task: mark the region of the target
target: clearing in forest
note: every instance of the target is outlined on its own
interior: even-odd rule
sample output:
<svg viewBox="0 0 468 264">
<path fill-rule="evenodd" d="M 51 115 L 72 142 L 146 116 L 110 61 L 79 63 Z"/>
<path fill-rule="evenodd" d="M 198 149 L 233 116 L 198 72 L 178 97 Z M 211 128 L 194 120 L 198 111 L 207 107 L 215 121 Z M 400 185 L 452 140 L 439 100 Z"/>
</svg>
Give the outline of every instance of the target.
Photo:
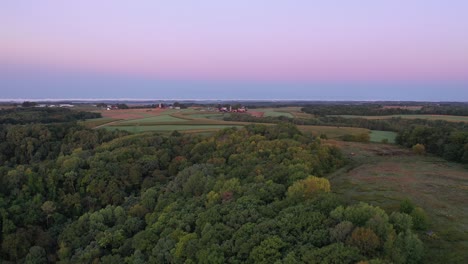
<svg viewBox="0 0 468 264">
<path fill-rule="evenodd" d="M 426 211 L 431 221 L 429 231 L 433 231 L 435 235 L 431 237 L 425 232 L 420 232 L 420 238 L 428 245 L 427 256 L 424 263 L 461 263 L 468 258 L 468 202 L 468 170 L 459 164 L 448 162 L 442 159 L 430 156 L 418 156 L 407 150 L 394 145 L 382 144 L 371 144 L 333 141 L 326 142 L 340 147 L 350 160 L 350 164 L 329 176 L 334 191 L 350 202 L 364 201 L 381 207 L 388 210 L 397 210 L 401 201 L 407 198 Z"/>
</svg>

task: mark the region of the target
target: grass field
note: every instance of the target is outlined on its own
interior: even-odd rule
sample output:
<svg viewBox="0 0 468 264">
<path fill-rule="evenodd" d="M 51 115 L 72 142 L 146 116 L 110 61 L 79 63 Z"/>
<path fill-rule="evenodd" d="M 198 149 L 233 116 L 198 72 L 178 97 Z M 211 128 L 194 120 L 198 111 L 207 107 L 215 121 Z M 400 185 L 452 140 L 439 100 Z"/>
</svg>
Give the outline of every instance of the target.
<svg viewBox="0 0 468 264">
<path fill-rule="evenodd" d="M 443 120 L 453 122 L 468 122 L 468 116 L 462 116 L 440 115 L 398 115 L 376 116 L 368 116 L 348 115 L 339 115 L 337 116 L 348 118 L 357 118 L 372 119 L 376 120 L 377 119 L 388 119 L 395 118 L 416 119 L 438 120 Z"/>
<path fill-rule="evenodd" d="M 316 136 L 320 136 L 321 134 L 325 134 L 328 138 L 333 139 L 335 139 L 341 137 L 345 135 L 356 135 L 364 133 L 369 133 L 368 129 L 361 128 L 345 127 L 341 127 L 321 126 L 298 126 L 299 129 L 304 132 L 309 132 Z"/>
<path fill-rule="evenodd" d="M 121 126 L 115 125 L 117 126 L 108 126 L 104 128 L 111 130 L 123 130 L 131 132 L 136 133 L 151 131 L 163 132 L 178 131 L 201 131 L 199 132 L 214 131 L 231 127 L 240 127 L 242 126 L 230 125 L 161 125 L 127 126 Z"/>
<path fill-rule="evenodd" d="M 379 143 L 386 139 L 388 142 L 389 143 L 395 143 L 395 141 L 397 134 L 396 132 L 386 131 L 371 130 L 370 137 L 370 141 Z"/>
<path fill-rule="evenodd" d="M 424 209 L 430 218 L 430 229 L 436 234 L 436 238 L 431 238 L 424 232 L 420 232 L 420 237 L 428 247 L 426 251 L 427 256 L 423 263 L 466 263 L 468 256 L 468 170 L 460 165 L 447 162 L 439 158 L 427 156 L 416 156 L 406 149 L 402 149 L 394 145 L 382 144 L 366 144 L 350 142 L 327 141 L 331 144 L 339 146 L 350 159 L 351 163 L 328 177 L 332 185 L 333 191 L 343 196 L 346 201 L 354 202 L 363 201 L 380 206 L 387 210 L 398 210 L 399 203 L 404 199 L 408 198 Z"/>
</svg>

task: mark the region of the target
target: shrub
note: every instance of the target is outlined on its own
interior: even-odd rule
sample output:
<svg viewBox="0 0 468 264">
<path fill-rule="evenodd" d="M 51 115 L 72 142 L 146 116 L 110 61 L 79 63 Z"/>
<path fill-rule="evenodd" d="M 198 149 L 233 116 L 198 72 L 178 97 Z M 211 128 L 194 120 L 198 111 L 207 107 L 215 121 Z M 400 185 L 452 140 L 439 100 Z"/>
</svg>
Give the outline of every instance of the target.
<svg viewBox="0 0 468 264">
<path fill-rule="evenodd" d="M 413 152 L 418 155 L 422 155 L 425 154 L 426 150 L 425 151 L 425 146 L 422 144 L 417 144 L 412 147 Z"/>
<path fill-rule="evenodd" d="M 423 209 L 419 207 L 418 207 L 414 209 L 410 215 L 411 215 L 413 223 L 414 228 L 418 230 L 423 230 L 427 229 L 429 224 L 429 220 L 428 217 Z"/>
</svg>

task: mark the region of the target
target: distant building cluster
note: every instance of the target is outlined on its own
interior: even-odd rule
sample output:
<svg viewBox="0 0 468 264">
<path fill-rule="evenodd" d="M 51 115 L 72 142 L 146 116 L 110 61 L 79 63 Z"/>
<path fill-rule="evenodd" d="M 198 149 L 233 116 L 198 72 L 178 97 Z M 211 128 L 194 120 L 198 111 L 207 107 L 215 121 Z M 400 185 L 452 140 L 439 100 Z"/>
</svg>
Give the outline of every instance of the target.
<svg viewBox="0 0 468 264">
<path fill-rule="evenodd" d="M 71 108 L 75 106 L 71 104 L 56 104 L 58 105 L 52 104 L 38 104 L 33 107 L 36 107 L 43 108 L 48 107 L 53 108 L 57 107 L 66 108 Z"/>
<path fill-rule="evenodd" d="M 240 113 L 244 113 L 248 111 L 248 109 L 246 107 L 242 106 L 237 107 L 229 106 L 218 106 L 218 111 L 221 112 L 232 113 L 230 112 Z"/>
</svg>

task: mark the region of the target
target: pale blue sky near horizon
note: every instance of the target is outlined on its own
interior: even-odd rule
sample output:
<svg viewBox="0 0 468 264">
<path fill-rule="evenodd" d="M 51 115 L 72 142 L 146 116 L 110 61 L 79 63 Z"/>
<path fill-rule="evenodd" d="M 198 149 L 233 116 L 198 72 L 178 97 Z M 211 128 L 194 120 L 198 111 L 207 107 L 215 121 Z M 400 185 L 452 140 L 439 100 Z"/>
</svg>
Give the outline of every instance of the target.
<svg viewBox="0 0 468 264">
<path fill-rule="evenodd" d="M 231 99 L 372 100 L 459 101 L 468 101 L 468 0 L 403 0 L 317 1 L 295 0 L 219 1 L 215 0 L 183 1 L 178 0 L 164 1 L 85 0 L 75 1 L 43 0 L 16 0 L 0 2 L 0 99 L 29 98 L 33 99 L 56 98 L 128 98 Z"/>
<path fill-rule="evenodd" d="M 378 101 L 382 100 L 399 101 L 459 101 L 468 102 L 468 85 L 464 82 L 431 82 L 425 83 L 415 82 L 299 82 L 231 81 L 222 81 L 158 80 L 148 79 L 137 77 L 124 77 L 95 74 L 65 74 L 47 73 L 43 72 L 34 76 L 30 74 L 28 78 L 22 78 L 21 74 L 17 75 L 12 74 L 7 78 L 0 78 L 0 87 L 15 87 L 15 89 L 6 89 L 1 92 L 0 99 L 117 99 L 121 98 L 132 99 L 259 99 L 339 100 L 337 101 L 360 100 Z"/>
</svg>

